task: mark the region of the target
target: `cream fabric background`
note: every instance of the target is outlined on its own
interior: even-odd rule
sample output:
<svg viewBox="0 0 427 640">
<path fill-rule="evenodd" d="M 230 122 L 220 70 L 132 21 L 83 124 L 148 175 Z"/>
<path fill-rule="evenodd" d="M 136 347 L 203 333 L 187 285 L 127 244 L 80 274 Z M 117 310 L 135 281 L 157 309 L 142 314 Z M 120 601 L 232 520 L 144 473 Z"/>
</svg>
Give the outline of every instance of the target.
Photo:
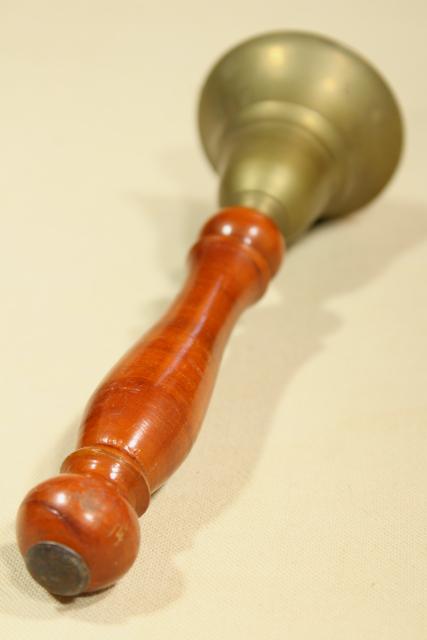
<svg viewBox="0 0 427 640">
<path fill-rule="evenodd" d="M 0 53 L 1 377 L 2 490 L 0 555 L 1 577 L 1 638 L 126 639 L 369 640 L 423 640 L 427 633 L 427 397 L 427 198 L 426 194 L 427 94 L 425 83 L 427 11 L 423 0 L 339 2 L 335 0 L 249 3 L 242 0 L 147 2 L 127 0 L 2 0 L 0 7 Z M 63 605 L 29 579 L 15 548 L 13 525 L 16 508 L 27 489 L 53 473 L 74 443 L 79 416 L 94 386 L 125 349 L 159 316 L 183 279 L 185 255 L 203 219 L 215 210 L 216 181 L 199 149 L 193 120 L 197 90 L 208 67 L 225 48 L 255 33 L 284 27 L 321 31 L 359 49 L 383 71 L 400 97 L 407 121 L 407 152 L 398 176 L 384 196 L 359 215 L 315 230 L 289 253 L 286 265 L 263 302 L 245 315 L 233 336 L 200 439 L 185 464 L 155 499 L 141 522 L 142 550 L 133 571 L 113 589 Z"/>
</svg>

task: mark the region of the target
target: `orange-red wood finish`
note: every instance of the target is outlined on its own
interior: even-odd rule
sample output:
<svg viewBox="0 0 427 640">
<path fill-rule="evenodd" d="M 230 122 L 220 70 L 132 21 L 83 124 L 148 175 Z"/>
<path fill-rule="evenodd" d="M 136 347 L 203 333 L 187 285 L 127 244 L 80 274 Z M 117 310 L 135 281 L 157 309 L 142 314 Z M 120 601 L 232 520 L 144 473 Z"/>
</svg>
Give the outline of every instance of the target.
<svg viewBox="0 0 427 640">
<path fill-rule="evenodd" d="M 185 458 L 195 440 L 207 407 L 225 344 L 239 314 L 261 296 L 280 265 L 284 249 L 283 237 L 273 221 L 257 211 L 241 207 L 224 209 L 207 222 L 190 254 L 190 272 L 184 287 L 167 313 L 120 361 L 93 395 L 83 420 L 77 451 L 68 456 L 61 469 L 62 475 L 42 483 L 27 495 L 20 509 L 18 521 L 18 542 L 24 555 L 33 544 L 48 540 L 66 545 L 80 554 L 89 568 L 90 581 L 86 591 L 93 591 L 116 581 L 132 564 L 138 548 L 138 528 L 135 514 L 141 515 L 148 506 L 150 494 L 163 484 Z"/>
</svg>

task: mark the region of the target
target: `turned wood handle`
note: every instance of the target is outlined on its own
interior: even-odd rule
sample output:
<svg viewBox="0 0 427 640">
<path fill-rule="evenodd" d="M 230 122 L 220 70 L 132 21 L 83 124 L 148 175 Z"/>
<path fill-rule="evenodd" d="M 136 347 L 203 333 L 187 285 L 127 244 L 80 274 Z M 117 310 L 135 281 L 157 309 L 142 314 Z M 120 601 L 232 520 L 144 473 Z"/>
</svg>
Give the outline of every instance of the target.
<svg viewBox="0 0 427 640">
<path fill-rule="evenodd" d="M 18 542 L 32 576 L 53 593 L 68 595 L 97 590 L 113 583 L 130 567 L 135 558 L 139 542 L 138 518 L 148 507 L 150 495 L 165 482 L 187 455 L 197 435 L 207 407 L 225 344 L 239 314 L 262 295 L 281 262 L 284 249 L 283 237 L 273 221 L 257 211 L 242 207 L 223 209 L 207 222 L 190 254 L 190 272 L 182 290 L 166 314 L 119 362 L 91 398 L 83 420 L 77 450 L 68 456 L 61 467 L 61 474 L 39 485 L 26 496 L 18 514 Z"/>
</svg>

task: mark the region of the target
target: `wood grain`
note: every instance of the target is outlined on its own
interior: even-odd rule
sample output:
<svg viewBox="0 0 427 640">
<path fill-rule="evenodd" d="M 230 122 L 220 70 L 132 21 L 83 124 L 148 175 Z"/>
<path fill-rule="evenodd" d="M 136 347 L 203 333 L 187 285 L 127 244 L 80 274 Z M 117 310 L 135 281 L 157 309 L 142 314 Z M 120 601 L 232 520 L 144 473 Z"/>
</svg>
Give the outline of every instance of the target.
<svg viewBox="0 0 427 640">
<path fill-rule="evenodd" d="M 189 256 L 189 275 L 182 290 L 166 314 L 120 361 L 102 383 L 90 401 L 83 420 L 77 450 L 66 459 L 61 469 L 64 474 L 44 483 L 28 494 L 21 508 L 18 521 L 18 539 L 21 551 L 25 555 L 31 546 L 45 540 L 56 541 L 77 551 L 88 566 L 91 578 L 87 591 L 95 590 L 112 583 L 129 568 L 136 554 L 138 537 L 133 520 L 121 503 L 130 504 L 139 516 L 147 509 L 150 495 L 166 481 L 188 454 L 197 436 L 210 398 L 223 351 L 233 326 L 242 311 L 261 297 L 280 265 L 284 249 L 284 240 L 274 222 L 257 211 L 241 207 L 226 208 L 207 222 Z M 90 503 L 90 514 L 81 505 L 87 484 L 94 479 L 98 484 L 89 488 L 94 498 Z M 108 533 L 121 527 L 118 538 Z"/>
</svg>

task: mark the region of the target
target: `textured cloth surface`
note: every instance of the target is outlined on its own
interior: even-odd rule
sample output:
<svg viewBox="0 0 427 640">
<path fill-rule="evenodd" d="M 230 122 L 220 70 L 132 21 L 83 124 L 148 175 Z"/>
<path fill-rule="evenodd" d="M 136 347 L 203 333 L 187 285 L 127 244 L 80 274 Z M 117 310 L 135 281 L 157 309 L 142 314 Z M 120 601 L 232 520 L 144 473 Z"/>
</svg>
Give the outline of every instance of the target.
<svg viewBox="0 0 427 640">
<path fill-rule="evenodd" d="M 427 207 L 425 167 L 427 99 L 421 61 L 426 59 L 426 5 L 422 0 L 356 3 L 268 0 L 257 5 L 238 0 L 159 2 L 128 0 L 19 0 L 0 4 L 0 189 L 1 383 L 2 491 L 0 531 L 0 628 L 2 639 L 77 638 L 272 640 L 425 640 L 427 633 L 427 397 Z M 407 121 L 408 144 L 401 170 L 387 193 L 359 214 L 330 225 L 321 225 L 292 250 L 264 301 L 245 314 L 232 337 L 200 438 L 183 466 L 155 498 L 141 522 L 141 552 L 129 575 L 112 589 L 65 604 L 46 593 L 27 576 L 14 541 L 14 514 L 25 492 L 56 471 L 74 445 L 79 417 L 91 392 L 108 369 L 163 310 L 183 280 L 186 253 L 204 219 L 215 210 L 217 180 L 202 157 L 195 133 L 194 108 L 200 80 L 216 57 L 232 44 L 259 31 L 298 27 L 323 32 L 359 49 L 384 72 L 400 97 Z"/>
</svg>

